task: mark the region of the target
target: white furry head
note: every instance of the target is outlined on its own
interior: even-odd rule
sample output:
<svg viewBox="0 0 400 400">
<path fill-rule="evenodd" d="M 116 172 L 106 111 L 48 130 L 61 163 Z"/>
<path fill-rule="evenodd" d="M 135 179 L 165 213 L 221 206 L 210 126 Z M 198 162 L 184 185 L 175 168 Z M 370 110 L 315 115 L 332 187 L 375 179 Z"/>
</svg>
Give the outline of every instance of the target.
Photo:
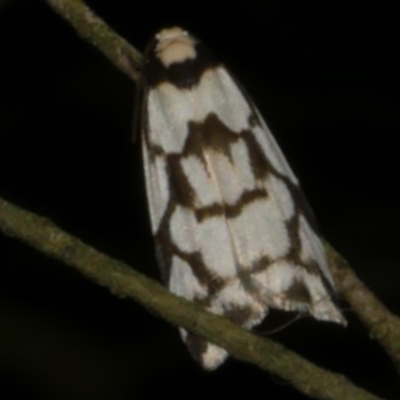
<svg viewBox="0 0 400 400">
<path fill-rule="evenodd" d="M 196 56 L 195 41 L 188 33 L 188 32 L 179 27 L 165 28 L 157 34 L 156 37 L 157 44 L 155 50 L 157 56 L 161 61 L 165 67 L 169 67 L 171 64 L 183 62 L 189 59 L 194 59 Z"/>
</svg>

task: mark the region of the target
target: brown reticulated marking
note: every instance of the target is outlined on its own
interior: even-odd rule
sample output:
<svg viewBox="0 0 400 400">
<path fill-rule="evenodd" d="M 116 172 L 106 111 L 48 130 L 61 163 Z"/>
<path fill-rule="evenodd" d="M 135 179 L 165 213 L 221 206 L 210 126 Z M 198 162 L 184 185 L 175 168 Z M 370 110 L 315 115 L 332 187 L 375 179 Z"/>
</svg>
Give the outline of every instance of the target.
<svg viewBox="0 0 400 400">
<path fill-rule="evenodd" d="M 202 256 L 200 252 L 189 253 L 185 253 L 176 248 L 177 255 L 183 259 L 191 266 L 193 274 L 195 275 L 197 279 L 202 285 L 207 287 L 209 295 L 217 293 L 226 285 L 227 280 L 217 276 L 208 269 L 203 260 Z"/>
<path fill-rule="evenodd" d="M 161 221 L 157 232 L 155 235 L 156 253 L 162 276 L 162 278 L 165 284 L 169 282 L 171 266 L 172 262 L 172 258 L 176 252 L 176 247 L 171 238 L 169 226 L 169 222 L 173 213 L 175 209 L 175 205 L 173 202 L 169 201 L 166 212 L 164 214 Z"/>
<path fill-rule="evenodd" d="M 308 289 L 304 284 L 304 283 L 296 279 L 295 279 L 290 287 L 286 290 L 284 294 L 287 299 L 294 302 L 305 303 L 311 303 L 312 299 Z"/>
<path fill-rule="evenodd" d="M 189 181 L 182 167 L 181 162 L 182 156 L 178 154 L 171 154 L 167 156 L 167 165 L 168 171 L 167 171 L 169 182 L 170 201 L 174 202 L 183 206 L 192 208 L 194 205 L 196 197 L 196 194 Z"/>
<path fill-rule="evenodd" d="M 300 265 L 306 269 L 308 273 L 315 275 L 320 276 L 322 275 L 320 270 L 316 262 L 305 263 L 301 260 L 300 256 L 301 248 L 301 243 L 299 233 L 299 219 L 301 214 L 299 210 L 297 210 L 294 216 L 289 220 L 285 222 L 289 237 L 290 241 L 290 249 L 285 259 L 296 265 Z"/>
<path fill-rule="evenodd" d="M 296 209 L 294 216 L 285 222 L 286 228 L 289 236 L 290 242 L 290 249 L 286 257 L 296 263 L 300 262 L 300 257 L 301 245 L 299 233 L 299 213 Z"/>
<path fill-rule="evenodd" d="M 204 161 L 204 157 L 203 152 L 209 150 L 209 149 L 224 155 L 232 162 L 231 145 L 236 142 L 241 138 L 241 133 L 234 132 L 223 123 L 215 113 L 209 113 L 203 122 L 198 122 L 190 121 L 188 125 L 188 130 L 189 134 L 183 152 L 184 155 L 195 155 Z"/>
<path fill-rule="evenodd" d="M 237 133 L 228 128 L 214 113 L 210 113 L 203 122 L 196 122 L 190 121 L 188 124 L 188 135 L 182 153 L 165 155 L 167 158 L 169 182 L 169 187 L 171 195 L 171 199 L 182 206 L 194 208 L 196 198 L 196 194 L 182 168 L 181 161 L 184 157 L 194 156 L 201 160 L 207 172 L 210 167 L 205 157 L 205 152 L 211 150 L 223 154 L 232 162 L 231 147 L 232 144 L 242 139 L 243 135 L 251 137 L 242 143 L 248 146 L 249 156 L 252 161 L 252 167 L 258 176 L 264 175 L 268 167 L 265 157 L 256 145 L 256 143 L 252 143 L 251 136 L 247 135 L 247 130 Z M 224 215 L 228 218 L 232 218 L 239 215 L 244 206 L 259 198 L 265 198 L 267 194 L 265 189 L 257 189 L 244 192 L 240 200 L 233 205 L 218 204 L 218 203 L 196 210 L 196 216 L 199 221 L 205 218 L 217 215 Z M 159 147 L 152 146 L 152 150 L 158 155 L 160 151 Z"/>
<path fill-rule="evenodd" d="M 318 228 L 314 214 L 304 194 L 299 186 L 295 184 L 287 177 L 281 174 L 277 173 L 276 176 L 284 182 L 290 192 L 291 196 L 294 201 L 296 213 L 301 213 L 306 219 L 315 232 L 318 233 Z"/>
<path fill-rule="evenodd" d="M 277 172 L 265 155 L 260 146 L 256 140 L 251 130 L 243 132 L 243 137 L 248 149 L 251 167 L 256 179 L 263 179 L 270 173 L 276 174 Z"/>
<path fill-rule="evenodd" d="M 253 274 L 261 272 L 265 270 L 272 264 L 273 260 L 270 259 L 267 255 L 263 255 L 253 262 L 251 268 L 251 273 Z"/>
<path fill-rule="evenodd" d="M 168 206 L 157 233 L 155 236 L 155 240 L 157 245 L 157 254 L 161 268 L 164 282 L 168 284 L 173 256 L 177 256 L 183 260 L 189 265 L 200 284 L 207 288 L 209 295 L 213 295 L 218 292 L 227 284 L 226 280 L 217 276 L 209 270 L 203 260 L 202 254 L 200 252 L 196 251 L 189 253 L 183 251 L 176 246 L 171 237 L 169 226 L 170 219 L 175 209 L 175 204 L 172 201 Z"/>
<path fill-rule="evenodd" d="M 203 123 L 190 121 L 188 124 L 188 135 L 182 153 L 176 153 L 168 154 L 159 146 L 148 143 L 150 157 L 163 156 L 167 158 L 167 163 L 169 182 L 169 187 L 171 195 L 171 200 L 185 207 L 194 207 L 196 198 L 196 194 L 183 170 L 181 163 L 182 158 L 192 156 L 198 157 L 203 163 L 207 171 L 208 165 L 203 153 L 209 149 L 222 153 L 232 161 L 232 157 L 230 151 L 230 145 L 240 139 L 240 135 L 232 131 L 224 125 L 214 113 L 210 113 Z"/>
<path fill-rule="evenodd" d="M 195 215 L 198 222 L 202 222 L 203 220 L 217 216 L 221 216 L 227 218 L 234 218 L 238 216 L 243 210 L 247 205 L 253 202 L 262 198 L 267 198 L 269 193 L 263 188 L 256 188 L 258 189 L 244 191 L 240 198 L 233 204 L 225 204 L 215 203 L 195 210 Z"/>
</svg>

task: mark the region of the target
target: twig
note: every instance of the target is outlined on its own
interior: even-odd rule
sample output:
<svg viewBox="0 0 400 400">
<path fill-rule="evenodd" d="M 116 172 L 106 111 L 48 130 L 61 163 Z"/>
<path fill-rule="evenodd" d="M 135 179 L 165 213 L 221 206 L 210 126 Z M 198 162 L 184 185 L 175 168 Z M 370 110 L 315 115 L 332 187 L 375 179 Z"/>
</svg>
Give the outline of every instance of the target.
<svg viewBox="0 0 400 400">
<path fill-rule="evenodd" d="M 114 31 L 88 7 L 80 0 L 45 0 L 45 2 L 61 16 L 69 22 L 75 30 L 83 39 L 97 48 L 102 53 L 119 69 L 127 75 L 133 80 L 137 82 L 140 76 L 140 69 L 142 64 L 143 58 L 140 52 L 130 45 L 126 40 L 121 37 Z"/>
<path fill-rule="evenodd" d="M 346 260 L 342 257 L 327 243 L 324 244 L 327 252 L 330 268 L 337 283 L 339 293 L 347 300 L 364 324 L 369 328 L 371 335 L 379 341 L 394 363 L 399 374 L 400 372 L 400 318 L 391 313 L 374 294 L 357 276 L 349 266 Z"/>
<path fill-rule="evenodd" d="M 20 239 L 43 253 L 59 260 L 73 267 L 95 282 L 110 289 L 112 293 L 120 297 L 131 297 L 169 322 L 177 326 L 181 326 L 225 348 L 233 357 L 256 365 L 287 380 L 295 387 L 312 398 L 321 399 L 354 400 L 374 400 L 379 398 L 356 386 L 352 382 L 342 375 L 330 372 L 315 365 L 293 352 L 267 338 L 261 338 L 221 317 L 205 311 L 198 305 L 173 295 L 158 283 L 142 275 L 126 265 L 103 254 L 60 229 L 49 220 L 22 209 L 0 198 L 0 228 L 6 235 Z"/>
</svg>

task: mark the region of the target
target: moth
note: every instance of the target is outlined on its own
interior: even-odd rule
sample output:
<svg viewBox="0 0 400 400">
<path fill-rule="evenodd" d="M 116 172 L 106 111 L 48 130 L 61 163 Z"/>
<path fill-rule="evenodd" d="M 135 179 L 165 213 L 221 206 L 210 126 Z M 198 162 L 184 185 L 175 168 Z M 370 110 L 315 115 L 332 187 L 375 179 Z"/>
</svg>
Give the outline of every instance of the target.
<svg viewBox="0 0 400 400">
<path fill-rule="evenodd" d="M 316 230 L 312 215 L 295 177 L 264 120 L 250 98 L 223 65 L 195 38 L 179 27 L 160 30 L 146 50 L 143 72 L 141 135 L 146 187 L 152 231 L 155 241 L 157 256 L 165 284 L 174 294 L 199 303 L 211 312 L 225 316 L 233 322 L 249 329 L 260 323 L 271 308 L 308 313 L 317 319 L 345 324 L 345 320 L 331 298 L 334 288 L 334 283 L 328 267 L 324 249 Z M 207 370 L 213 370 L 223 363 L 229 354 L 225 350 L 181 328 L 179 332 L 194 358 Z"/>
</svg>

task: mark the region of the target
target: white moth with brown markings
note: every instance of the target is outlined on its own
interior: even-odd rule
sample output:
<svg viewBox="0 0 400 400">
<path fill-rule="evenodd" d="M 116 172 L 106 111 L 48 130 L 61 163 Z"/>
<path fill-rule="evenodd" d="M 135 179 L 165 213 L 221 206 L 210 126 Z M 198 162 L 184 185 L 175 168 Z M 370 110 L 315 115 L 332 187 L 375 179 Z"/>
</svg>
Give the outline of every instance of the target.
<svg viewBox="0 0 400 400">
<path fill-rule="evenodd" d="M 169 290 L 179 296 L 198 302 L 211 312 L 225 316 L 235 323 L 249 329 L 261 322 L 271 308 L 309 313 L 317 319 L 345 324 L 345 320 L 330 298 L 334 286 L 322 244 L 315 230 L 312 216 L 294 175 L 259 112 L 222 64 L 199 42 L 178 26 L 160 31 L 148 48 L 143 72 L 144 86 L 142 108 L 142 141 L 147 194 L 152 228 L 155 239 L 158 259 L 164 280 Z M 214 370 L 229 356 L 225 350 L 181 328 L 181 335 L 195 359 L 206 369 Z"/>
</svg>

